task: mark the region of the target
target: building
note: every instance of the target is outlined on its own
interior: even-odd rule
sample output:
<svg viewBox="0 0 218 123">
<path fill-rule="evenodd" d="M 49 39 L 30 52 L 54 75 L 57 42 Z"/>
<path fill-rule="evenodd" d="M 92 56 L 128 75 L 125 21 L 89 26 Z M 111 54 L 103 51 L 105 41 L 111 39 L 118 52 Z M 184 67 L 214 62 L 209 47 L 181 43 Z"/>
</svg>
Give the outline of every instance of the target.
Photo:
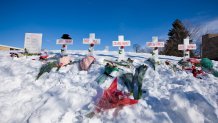
<svg viewBox="0 0 218 123">
<path fill-rule="evenodd" d="M 203 35 L 202 38 L 202 57 L 204 58 L 208 58 L 214 60 L 218 60 L 218 34 L 205 34 L 207 35 Z"/>
<path fill-rule="evenodd" d="M 21 50 L 22 48 L 15 47 L 4 45 L 0 45 L 0 51 L 5 50 L 3 51 L 12 50 Z"/>
</svg>

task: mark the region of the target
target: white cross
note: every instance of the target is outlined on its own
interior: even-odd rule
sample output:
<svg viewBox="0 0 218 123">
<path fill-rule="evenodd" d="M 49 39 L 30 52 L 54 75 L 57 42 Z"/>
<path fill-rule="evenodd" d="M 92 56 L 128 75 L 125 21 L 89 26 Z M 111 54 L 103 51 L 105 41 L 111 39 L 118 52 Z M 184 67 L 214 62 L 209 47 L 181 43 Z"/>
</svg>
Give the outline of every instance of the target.
<svg viewBox="0 0 218 123">
<path fill-rule="evenodd" d="M 152 42 L 148 42 L 145 44 L 149 47 L 152 47 L 153 49 L 153 51 L 154 55 L 153 53 L 154 59 L 156 62 L 159 61 L 158 56 L 158 47 L 164 47 L 164 42 L 158 42 L 158 37 L 157 36 L 153 36 L 152 38 Z"/>
<path fill-rule="evenodd" d="M 123 35 L 119 35 L 118 37 L 118 41 L 112 41 L 113 46 L 120 46 L 118 56 L 118 61 L 123 60 L 124 60 L 125 56 L 125 52 L 123 47 L 122 49 L 121 46 L 131 46 L 131 41 L 130 40 L 126 40 L 125 42 L 124 37 Z"/>
<path fill-rule="evenodd" d="M 63 55 L 66 54 L 67 50 L 67 45 L 72 44 L 73 44 L 73 40 L 71 39 L 57 39 L 56 42 L 56 44 L 61 44 L 62 46 L 62 51 L 63 49 L 62 53 Z"/>
<path fill-rule="evenodd" d="M 187 38 L 182 41 L 184 41 L 183 44 L 179 44 L 178 46 L 178 50 L 183 50 L 184 52 L 183 57 L 184 55 L 184 59 L 190 58 L 190 54 L 189 50 L 195 50 L 196 48 L 196 44 L 189 44 L 189 37 L 187 37 Z"/>
<path fill-rule="evenodd" d="M 118 41 L 113 41 L 112 44 L 113 42 L 113 46 L 131 46 L 131 41 L 129 40 L 125 41 L 124 38 L 124 36 L 123 35 L 119 35 L 118 37 Z"/>
<path fill-rule="evenodd" d="M 100 39 L 95 39 L 95 33 L 90 33 L 90 34 L 89 38 L 83 38 L 83 44 L 100 44 Z"/>
<path fill-rule="evenodd" d="M 100 39 L 96 39 L 95 37 L 95 33 L 90 33 L 90 34 L 89 38 L 84 38 L 83 40 L 83 44 L 93 44 L 93 46 L 90 45 L 90 46 L 88 50 L 88 54 L 89 56 L 93 56 L 94 54 L 94 46 L 93 48 L 94 44 L 100 44 Z"/>
</svg>

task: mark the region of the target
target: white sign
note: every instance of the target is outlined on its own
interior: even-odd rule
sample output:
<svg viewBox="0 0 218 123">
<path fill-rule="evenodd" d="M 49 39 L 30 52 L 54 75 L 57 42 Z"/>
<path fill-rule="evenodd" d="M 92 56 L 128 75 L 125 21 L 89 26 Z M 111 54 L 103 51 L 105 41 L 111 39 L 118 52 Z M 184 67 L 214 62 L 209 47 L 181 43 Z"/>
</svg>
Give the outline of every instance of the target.
<svg viewBox="0 0 218 123">
<path fill-rule="evenodd" d="M 29 53 L 39 53 L 41 52 L 42 40 L 42 34 L 40 33 L 25 33 L 25 39 L 24 48 L 26 48 Z"/>
<path fill-rule="evenodd" d="M 196 50 L 197 47 L 196 44 L 189 44 L 188 46 L 187 44 L 187 49 L 190 50 Z M 185 48 L 183 44 L 179 44 L 178 46 L 178 50 L 184 50 Z"/>
<path fill-rule="evenodd" d="M 90 33 L 90 34 L 89 38 L 84 38 L 83 40 L 83 44 L 100 44 L 100 39 L 95 39 L 95 33 Z"/>
<path fill-rule="evenodd" d="M 56 44 L 72 44 L 73 42 L 73 40 L 71 39 L 57 39 L 56 42 Z"/>
<path fill-rule="evenodd" d="M 118 41 L 113 41 L 112 44 L 114 46 L 131 46 L 131 41 L 127 40 L 127 41 L 124 40 L 124 36 L 123 35 L 119 35 L 121 36 L 118 36 Z"/>
<path fill-rule="evenodd" d="M 178 46 L 178 50 L 183 50 L 184 52 L 184 59 L 190 58 L 190 54 L 189 50 L 195 50 L 196 48 L 196 44 L 189 44 L 189 38 L 188 36 L 185 40 L 184 38 L 184 44 L 179 44 Z"/>
<path fill-rule="evenodd" d="M 146 45 L 149 47 L 153 47 L 151 48 L 158 47 L 164 47 L 164 42 L 158 42 L 158 37 L 152 37 L 152 42 L 146 42 Z"/>
<path fill-rule="evenodd" d="M 154 47 L 152 48 L 157 47 L 164 47 L 164 42 L 155 42 L 157 43 L 152 42 L 148 42 L 145 44 L 149 47 Z"/>
</svg>

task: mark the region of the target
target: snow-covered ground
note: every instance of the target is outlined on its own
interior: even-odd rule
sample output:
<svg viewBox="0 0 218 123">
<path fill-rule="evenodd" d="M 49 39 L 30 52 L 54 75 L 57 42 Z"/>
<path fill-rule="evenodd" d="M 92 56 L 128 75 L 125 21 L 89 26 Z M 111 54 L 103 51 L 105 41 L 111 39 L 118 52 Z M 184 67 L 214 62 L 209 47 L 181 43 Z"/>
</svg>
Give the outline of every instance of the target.
<svg viewBox="0 0 218 123">
<path fill-rule="evenodd" d="M 98 114 L 91 119 L 83 116 L 83 112 L 89 111 L 89 108 L 101 97 L 103 88 L 106 88 L 107 84 L 99 85 L 94 81 L 104 69 L 103 59 L 116 59 L 117 52 L 112 52 L 96 51 L 96 63 L 92 65 L 89 72 L 79 71 L 78 64 L 71 65 L 61 68 L 59 72 L 54 69 L 49 73 L 43 74 L 37 81 L 35 79 L 43 62 L 31 59 L 37 56 L 17 58 L 14 59 L 10 58 L 8 52 L 0 52 L 0 123 L 80 123 L 82 122 L 87 123 L 91 122 L 96 123 L 100 122 L 107 123 L 115 122 L 120 123 L 203 123 L 218 123 L 218 79 L 211 75 L 210 74 L 202 79 L 194 78 L 191 73 L 189 73 L 182 71 L 175 72 L 167 66 L 162 64 L 158 67 L 156 71 L 149 67 L 145 75 L 143 83 L 143 89 L 147 90 L 142 99 L 140 99 L 138 104 L 123 107 L 122 109 L 111 109 Z M 127 57 L 134 59 L 134 65 L 138 65 L 143 64 L 145 60 L 151 56 L 150 54 L 132 53 L 126 53 Z M 84 57 L 86 53 L 85 51 L 68 51 L 72 59 L 79 59 Z M 176 63 L 181 58 L 166 56 L 160 56 L 161 61 L 169 60 Z M 213 61 L 217 69 L 218 67 L 218 62 Z M 108 80 L 107 83 L 113 82 Z"/>
</svg>

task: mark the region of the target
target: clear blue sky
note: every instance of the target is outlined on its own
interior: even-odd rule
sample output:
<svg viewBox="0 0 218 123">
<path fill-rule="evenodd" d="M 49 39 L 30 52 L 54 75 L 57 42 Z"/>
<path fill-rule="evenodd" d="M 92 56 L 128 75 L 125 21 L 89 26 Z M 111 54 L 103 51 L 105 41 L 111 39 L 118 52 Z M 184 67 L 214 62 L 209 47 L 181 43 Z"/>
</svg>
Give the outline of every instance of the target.
<svg viewBox="0 0 218 123">
<path fill-rule="evenodd" d="M 23 47 L 24 43 L 24 32 L 43 33 L 43 48 L 52 49 L 60 49 L 61 46 L 55 44 L 56 39 L 61 37 L 63 33 L 68 33 L 74 39 L 74 44 L 68 47 L 72 50 L 85 49 L 89 47 L 82 44 L 82 38 L 87 38 L 91 32 L 96 33 L 96 37 L 101 39 L 101 45 L 95 47 L 95 49 L 99 50 L 103 49 L 107 45 L 114 50 L 111 45 L 112 40 L 117 40 L 119 34 L 125 35 L 125 39 L 131 40 L 132 44 L 137 43 L 145 46 L 146 41 L 150 41 L 152 36 L 158 36 L 161 38 L 167 38 L 168 31 L 171 27 L 172 22 L 177 18 L 183 21 L 188 20 L 196 22 L 199 22 L 218 17 L 218 0 L 145 0 L 0 0 L 0 44 Z M 126 49 L 131 50 L 132 46 Z"/>
</svg>

